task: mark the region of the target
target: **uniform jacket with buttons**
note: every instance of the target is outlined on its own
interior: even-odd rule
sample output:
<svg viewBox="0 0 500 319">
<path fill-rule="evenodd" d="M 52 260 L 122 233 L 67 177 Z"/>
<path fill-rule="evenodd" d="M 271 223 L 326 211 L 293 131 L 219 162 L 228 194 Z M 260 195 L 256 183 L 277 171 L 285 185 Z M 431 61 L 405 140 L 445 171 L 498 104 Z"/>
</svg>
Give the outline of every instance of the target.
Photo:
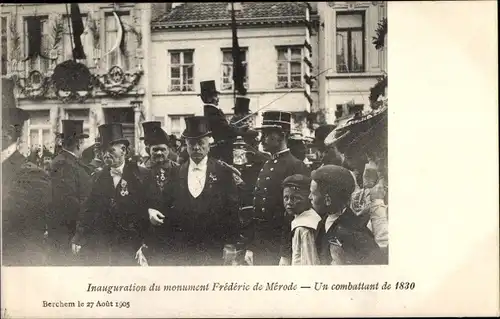
<svg viewBox="0 0 500 319">
<path fill-rule="evenodd" d="M 3 266 L 40 266 L 45 265 L 46 261 L 44 238 L 47 220 L 51 207 L 51 184 L 50 179 L 46 172 L 26 160 L 24 156 L 16 150 L 11 156 L 2 162 L 2 186 L 2 262 Z"/>
<path fill-rule="evenodd" d="M 284 212 L 282 182 L 289 176 L 296 174 L 302 174 L 310 177 L 310 171 L 304 163 L 293 156 L 288 149 L 274 156 L 265 162 L 258 176 L 254 193 L 254 199 L 255 217 L 264 220 L 281 225 L 283 220 Z"/>
<path fill-rule="evenodd" d="M 85 248 L 93 251 L 97 264 L 107 264 L 112 254 L 125 256 L 130 263 L 134 264 L 134 254 L 142 244 L 149 223 L 146 190 L 144 182 L 150 172 L 145 168 L 139 166 L 133 162 L 126 162 L 121 179 L 115 189 L 109 167 L 105 167 L 96 177 L 89 197 L 87 201 L 73 242 L 80 245 L 89 244 Z"/>
<path fill-rule="evenodd" d="M 92 178 L 91 179 L 92 170 L 73 155 L 63 149 L 52 161 L 50 173 L 52 181 L 53 210 L 54 214 L 49 223 L 49 237 L 63 245 L 69 247 L 68 242 L 74 234 L 78 217 L 83 204 L 90 193 Z"/>
</svg>

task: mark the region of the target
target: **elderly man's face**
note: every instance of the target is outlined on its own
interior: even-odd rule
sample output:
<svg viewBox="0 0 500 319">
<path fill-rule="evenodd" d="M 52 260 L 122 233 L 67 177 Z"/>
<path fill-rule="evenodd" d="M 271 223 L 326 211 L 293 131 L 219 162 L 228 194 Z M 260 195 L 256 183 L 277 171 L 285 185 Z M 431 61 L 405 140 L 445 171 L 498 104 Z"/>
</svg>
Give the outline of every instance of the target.
<svg viewBox="0 0 500 319">
<path fill-rule="evenodd" d="M 152 162 L 155 164 L 161 164 L 167 161 L 167 158 L 169 154 L 169 149 L 167 145 L 165 144 L 158 144 L 156 145 L 151 145 L 150 147 L 150 151 Z"/>
<path fill-rule="evenodd" d="M 314 180 L 311 182 L 309 199 L 313 208 L 314 208 L 316 212 L 322 216 L 324 216 L 327 212 L 327 206 L 325 202 L 325 199 L 323 195 L 320 191 L 317 183 Z"/>
<path fill-rule="evenodd" d="M 208 155 L 210 148 L 210 137 L 206 136 L 207 137 L 192 139 L 186 139 L 187 149 L 189 156 L 195 163 L 199 163 L 204 157 Z"/>
<path fill-rule="evenodd" d="M 109 146 L 103 151 L 103 159 L 106 165 L 113 167 L 118 167 L 122 165 L 125 161 L 126 153 L 126 148 L 124 144 L 113 144 Z"/>
</svg>

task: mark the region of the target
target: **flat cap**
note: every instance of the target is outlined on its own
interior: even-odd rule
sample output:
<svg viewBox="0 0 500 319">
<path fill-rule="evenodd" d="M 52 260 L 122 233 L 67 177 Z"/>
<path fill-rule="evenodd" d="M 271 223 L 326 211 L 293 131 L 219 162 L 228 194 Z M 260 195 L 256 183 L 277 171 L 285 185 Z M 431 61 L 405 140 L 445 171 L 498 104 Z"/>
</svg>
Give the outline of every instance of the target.
<svg viewBox="0 0 500 319">
<path fill-rule="evenodd" d="M 350 195 L 355 189 L 355 183 L 354 178 L 350 171 L 343 167 L 335 165 L 326 165 L 319 168 L 312 173 L 312 180 L 313 180 L 320 184 L 327 186 L 329 190 L 332 190 L 339 194 L 343 194 Z"/>
<path fill-rule="evenodd" d="M 285 179 L 282 184 L 283 188 L 288 187 L 293 187 L 298 189 L 299 190 L 305 190 L 309 191 L 311 182 L 311 178 L 307 176 L 299 174 L 295 174 L 295 175 L 290 176 Z"/>
</svg>

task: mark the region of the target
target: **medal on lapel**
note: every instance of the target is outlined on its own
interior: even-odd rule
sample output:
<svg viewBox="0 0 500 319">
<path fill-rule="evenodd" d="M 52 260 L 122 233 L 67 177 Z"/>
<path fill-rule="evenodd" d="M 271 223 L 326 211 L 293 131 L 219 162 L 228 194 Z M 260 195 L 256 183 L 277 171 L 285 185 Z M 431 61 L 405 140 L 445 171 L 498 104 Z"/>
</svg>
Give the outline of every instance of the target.
<svg viewBox="0 0 500 319">
<path fill-rule="evenodd" d="M 129 193 L 127 185 L 128 185 L 126 181 L 123 179 L 122 178 L 120 185 L 121 190 L 120 191 L 120 195 L 123 197 L 129 195 Z"/>
<path fill-rule="evenodd" d="M 161 168 L 159 174 L 156 175 L 157 184 L 161 191 L 163 191 L 164 184 L 166 180 L 165 173 L 165 169 Z"/>
</svg>

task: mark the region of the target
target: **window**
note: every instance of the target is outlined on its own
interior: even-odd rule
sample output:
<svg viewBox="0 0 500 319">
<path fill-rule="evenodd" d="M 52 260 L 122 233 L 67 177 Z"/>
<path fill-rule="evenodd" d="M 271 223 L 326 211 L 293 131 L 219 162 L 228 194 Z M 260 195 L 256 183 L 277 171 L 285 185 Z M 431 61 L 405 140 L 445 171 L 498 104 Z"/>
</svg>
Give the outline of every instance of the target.
<svg viewBox="0 0 500 319">
<path fill-rule="evenodd" d="M 194 115 L 190 114 L 192 115 L 175 115 L 169 116 L 170 126 L 170 133 L 175 135 L 178 137 L 180 137 L 186 127 L 185 126 L 185 118 Z"/>
<path fill-rule="evenodd" d="M 179 91 L 194 91 L 194 76 L 193 49 L 188 51 L 170 51 L 170 85 L 169 90 L 174 92 Z"/>
<path fill-rule="evenodd" d="M 47 72 L 50 64 L 50 60 L 48 59 L 50 51 L 50 40 L 49 29 L 48 16 L 39 16 L 37 17 L 41 22 L 41 31 L 42 35 L 41 44 L 41 54 L 48 58 L 45 58 L 38 56 L 36 58 L 28 60 L 24 65 L 26 66 L 26 71 L 29 72 L 33 70 L 39 70 L 42 74 Z M 24 21 L 24 49 L 25 57 L 28 57 L 29 41 L 30 36 L 28 33 L 27 18 Z"/>
<path fill-rule="evenodd" d="M 42 110 L 40 111 L 30 111 L 29 114 L 30 117 L 28 121 L 29 134 L 28 137 L 28 146 L 31 151 L 35 149 L 39 149 L 44 146 L 52 152 L 54 151 L 55 137 L 52 131 L 52 127 L 50 123 L 50 110 Z"/>
<path fill-rule="evenodd" d="M 232 90 L 234 85 L 233 76 L 233 58 L 231 49 L 222 49 L 223 58 L 222 67 L 222 81 L 221 90 Z M 248 88 L 248 80 L 247 63 L 248 65 L 247 58 L 247 50 L 242 48 L 240 52 L 241 56 L 241 60 L 243 65 L 244 71 L 244 85 L 247 90 Z"/>
<path fill-rule="evenodd" d="M 68 16 L 64 14 L 63 19 L 63 35 L 61 52 L 62 56 L 62 62 L 73 58 L 72 51 L 72 47 L 74 46 L 72 37 L 73 33 L 72 24 L 68 20 Z M 91 58 L 90 53 L 90 48 L 86 48 L 82 38 L 82 44 L 84 47 L 85 54 L 86 54 L 88 59 Z M 87 14 L 82 14 L 82 20 L 85 27 L 86 24 Z"/>
<path fill-rule="evenodd" d="M 8 24 L 7 17 L 1 17 L 1 26 L 0 24 L 1 32 L 1 75 L 6 75 L 7 73 L 8 57 L 8 40 L 7 42 L 8 36 Z"/>
<path fill-rule="evenodd" d="M 124 52 L 121 51 L 120 44 L 118 46 L 114 51 L 106 56 L 106 63 L 108 69 L 115 65 L 120 67 L 125 70 L 129 70 L 133 65 L 133 58 L 135 54 L 136 41 L 135 36 L 132 32 L 126 32 L 129 30 L 131 23 L 131 17 L 129 12 L 118 12 L 117 14 L 121 21 L 124 28 L 123 32 Z M 106 31 L 105 36 L 105 52 L 108 52 L 115 46 L 117 39 L 119 27 L 119 23 L 112 13 L 106 13 L 105 18 L 105 27 Z"/>
<path fill-rule="evenodd" d="M 365 43 L 364 39 L 365 35 L 365 18 L 363 12 L 342 12 L 337 14 L 337 47 L 336 57 L 337 73 L 364 72 Z"/>
<path fill-rule="evenodd" d="M 300 88 L 303 86 L 302 81 L 303 76 L 302 55 L 302 46 L 296 46 L 292 47 L 278 47 L 277 50 L 278 57 L 277 62 L 277 88 Z"/>
</svg>

